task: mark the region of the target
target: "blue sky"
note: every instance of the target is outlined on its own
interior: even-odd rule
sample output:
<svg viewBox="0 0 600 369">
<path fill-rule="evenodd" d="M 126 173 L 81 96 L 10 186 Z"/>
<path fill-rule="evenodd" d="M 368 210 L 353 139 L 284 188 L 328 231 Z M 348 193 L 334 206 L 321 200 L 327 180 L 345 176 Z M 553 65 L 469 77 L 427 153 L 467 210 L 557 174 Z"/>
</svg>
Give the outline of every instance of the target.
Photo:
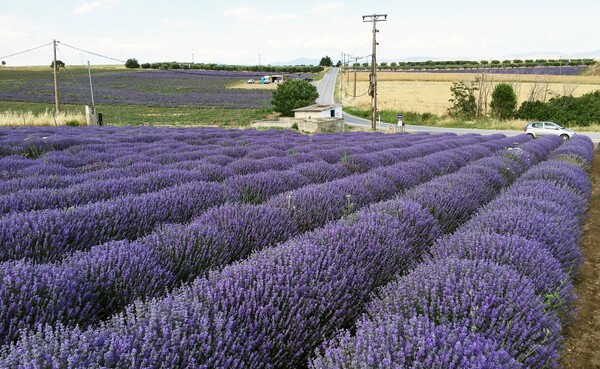
<svg viewBox="0 0 600 369">
<path fill-rule="evenodd" d="M 166 61 L 189 61 L 204 62 L 239 64 L 259 64 L 264 64 L 289 61 L 300 58 L 318 59 L 327 54 L 337 61 L 342 52 L 358 56 L 369 55 L 371 51 L 371 23 L 362 23 L 362 14 L 388 14 L 388 21 L 378 24 L 378 59 L 390 61 L 412 58 L 455 59 L 491 59 L 529 55 L 567 58 L 594 51 L 596 57 L 600 57 L 600 23 L 598 19 L 600 4 L 597 0 L 573 0 L 569 2 L 554 0 L 507 0 L 494 2 L 470 0 L 440 1 L 427 0 L 411 1 L 335 1 L 317 0 L 291 1 L 256 0 L 252 1 L 114 0 L 0 0 L 0 57 L 41 45 L 56 39 L 66 44 L 123 60 L 134 57 L 141 62 Z M 32 52 L 4 59 L 8 65 L 46 65 L 52 60 L 52 49 L 48 46 Z M 111 64 L 116 62 L 60 46 L 58 58 L 69 64 Z"/>
</svg>

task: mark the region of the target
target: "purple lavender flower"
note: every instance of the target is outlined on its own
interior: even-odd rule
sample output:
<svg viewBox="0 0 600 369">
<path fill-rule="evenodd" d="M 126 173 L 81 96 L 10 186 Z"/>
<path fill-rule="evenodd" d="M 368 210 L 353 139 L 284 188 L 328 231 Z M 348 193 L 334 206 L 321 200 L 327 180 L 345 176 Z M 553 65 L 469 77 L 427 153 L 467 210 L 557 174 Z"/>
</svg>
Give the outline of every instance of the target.
<svg viewBox="0 0 600 369">
<path fill-rule="evenodd" d="M 467 230 L 459 231 L 450 236 L 437 241 L 430 251 L 433 259 L 455 258 L 492 261 L 502 265 L 510 266 L 524 276 L 531 280 L 538 295 L 543 297 L 547 308 L 556 310 L 563 323 L 569 322 L 573 316 L 573 305 L 575 298 L 572 284 L 568 275 L 563 272 L 560 263 L 552 255 L 544 244 L 515 235 L 503 235 L 485 232 L 475 232 Z"/>
<path fill-rule="evenodd" d="M 460 326 L 436 325 L 424 316 L 418 316 L 408 319 L 394 315 L 383 317 L 375 323 L 369 320 L 360 321 L 356 330 L 356 335 L 352 336 L 347 332 L 336 340 L 330 341 L 310 364 L 310 369 L 398 368 L 415 369 L 420 368 L 471 369 L 516 369 L 525 367 L 491 340 Z"/>
<path fill-rule="evenodd" d="M 462 327 L 493 342 L 498 350 L 504 350 L 519 362 L 531 367 L 556 367 L 560 352 L 562 340 L 560 334 L 561 326 L 554 312 L 545 312 L 543 300 L 536 293 L 531 281 L 510 268 L 486 261 L 448 258 L 420 265 L 410 273 L 378 291 L 378 298 L 369 304 L 366 316 L 378 326 L 385 325 L 390 318 L 396 316 L 404 323 L 415 317 L 424 316 L 437 325 L 445 325 L 458 328 Z"/>
</svg>

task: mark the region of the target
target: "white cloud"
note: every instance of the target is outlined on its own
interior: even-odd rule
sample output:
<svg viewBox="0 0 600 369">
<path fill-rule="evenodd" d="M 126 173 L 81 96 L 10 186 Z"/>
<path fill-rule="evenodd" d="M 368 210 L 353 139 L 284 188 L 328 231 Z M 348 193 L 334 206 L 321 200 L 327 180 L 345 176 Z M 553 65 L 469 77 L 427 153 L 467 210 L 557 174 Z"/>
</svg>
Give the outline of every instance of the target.
<svg viewBox="0 0 600 369">
<path fill-rule="evenodd" d="M 232 18 L 240 21 L 261 23 L 272 22 L 282 22 L 302 19 L 302 17 L 296 14 L 288 13 L 276 14 L 269 11 L 265 11 L 261 12 L 257 9 L 253 7 L 236 7 L 238 8 L 226 9 L 224 12 L 224 16 Z"/>
<path fill-rule="evenodd" d="M 252 7 L 236 7 L 238 8 L 226 9 L 224 12 L 224 16 L 234 18 L 240 20 L 247 20 L 256 18 L 258 16 L 258 12 L 256 8 Z"/>
<path fill-rule="evenodd" d="M 119 2 L 121 0 L 94 0 L 96 1 L 87 2 L 82 4 L 78 6 L 73 9 L 73 14 L 85 14 L 101 9 L 106 9 Z"/>
<path fill-rule="evenodd" d="M 312 8 L 312 12 L 318 14 L 330 13 L 338 11 L 343 9 L 346 7 L 345 4 L 340 3 L 336 2 L 328 2 L 330 3 L 326 3 L 319 5 L 315 6 Z"/>
<path fill-rule="evenodd" d="M 164 18 L 159 20 L 160 24 L 161 24 L 168 27 L 179 28 L 193 27 L 193 23 L 189 21 L 184 20 L 180 20 L 169 18 Z"/>
<path fill-rule="evenodd" d="M 7 41 L 10 40 L 17 40 L 26 36 L 29 36 L 31 33 L 27 31 L 30 28 L 27 28 L 28 24 L 22 20 L 16 17 L 8 16 L 4 16 L 0 15 L 0 38 Z"/>
</svg>

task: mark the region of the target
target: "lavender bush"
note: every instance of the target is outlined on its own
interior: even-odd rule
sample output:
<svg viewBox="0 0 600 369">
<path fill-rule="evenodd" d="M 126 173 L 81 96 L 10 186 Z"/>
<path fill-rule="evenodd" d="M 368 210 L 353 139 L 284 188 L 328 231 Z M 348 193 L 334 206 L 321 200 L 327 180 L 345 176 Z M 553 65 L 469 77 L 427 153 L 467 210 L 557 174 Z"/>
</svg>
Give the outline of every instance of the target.
<svg viewBox="0 0 600 369">
<path fill-rule="evenodd" d="M 224 203 L 231 197 L 223 185 L 209 182 L 193 182 L 178 187 L 144 195 L 123 197 L 116 200 L 96 203 L 72 209 L 58 210 L 46 210 L 35 212 L 13 214 L 0 220 L 0 260 L 4 261 L 13 259 L 28 258 L 36 262 L 44 262 L 58 260 L 68 253 L 79 250 L 88 249 L 94 245 L 112 240 L 137 238 L 150 231 L 161 222 L 181 222 L 191 219 L 207 208 Z"/>
<path fill-rule="evenodd" d="M 309 179 L 293 170 L 286 171 L 268 171 L 251 174 L 234 176 L 227 179 L 224 183 L 232 192 L 233 199 L 251 204 L 259 204 L 264 202 L 269 198 L 280 193 L 302 187 L 310 183 Z"/>
<path fill-rule="evenodd" d="M 512 269 L 486 261 L 448 258 L 429 263 L 421 264 L 409 274 L 388 285 L 377 293 L 379 297 L 368 305 L 367 316 L 378 325 L 385 325 L 385 321 L 395 315 L 400 322 L 408 322 L 412 317 L 423 316 L 436 323 L 456 327 L 468 327 L 471 332 L 478 334 L 494 342 L 496 349 L 505 351 L 519 362 L 523 363 L 529 367 L 556 367 L 562 340 L 560 334 L 561 326 L 556 315 L 551 312 L 544 312 L 544 304 L 541 298 L 537 296 L 532 282 Z"/>
<path fill-rule="evenodd" d="M 60 322 L 66 325 L 85 327 L 98 322 L 121 310 L 136 299 L 156 297 L 183 282 L 191 281 L 211 269 L 221 267 L 290 238 L 298 233 L 294 223 L 284 211 L 260 206 L 236 205 L 225 205 L 208 210 L 188 225 L 169 225 L 152 234 L 134 242 L 118 241 L 96 246 L 87 252 L 78 252 L 58 264 L 34 264 L 24 261 L 0 263 L 0 298 L 3 324 L 0 328 L 0 345 L 9 342 L 18 337 L 20 329 L 33 328 L 41 324 L 54 324 Z"/>
<path fill-rule="evenodd" d="M 399 210 L 393 214 L 361 213 L 350 223 L 342 221 L 256 254 L 246 262 L 232 265 L 203 279 L 196 280 L 191 286 L 160 300 L 134 305 L 123 315 L 98 328 L 82 332 L 78 329 L 50 328 L 26 336 L 3 357 L 3 366 L 14 367 L 30 362 L 36 362 L 40 365 L 54 365 L 71 367 L 87 367 L 99 365 L 107 367 L 194 367 L 229 368 L 239 366 L 254 367 L 289 367 L 305 363 L 306 357 L 325 336 L 331 335 L 360 312 L 360 304 L 374 288 L 388 281 L 395 273 L 413 260 L 413 254 L 440 234 L 434 219 L 415 203 L 396 204 Z M 67 342 L 79 341 L 76 346 Z"/>
<path fill-rule="evenodd" d="M 572 284 L 568 275 L 564 273 L 558 260 L 549 252 L 544 244 L 515 235 L 502 235 L 495 233 L 484 232 L 483 233 L 466 230 L 460 230 L 452 235 L 437 241 L 431 249 L 430 253 L 433 259 L 457 258 L 461 259 L 484 260 L 492 261 L 502 265 L 510 266 L 523 276 L 531 280 L 537 294 L 543 297 L 547 309 L 556 310 L 563 323 L 567 323 L 573 318 L 573 305 L 575 298 Z"/>
<path fill-rule="evenodd" d="M 106 200 L 120 196 L 153 192 L 169 187 L 196 181 L 207 181 L 209 177 L 200 172 L 180 171 L 168 170 L 132 178 L 115 179 L 100 181 L 90 181 L 70 187 L 53 190 L 43 189 L 28 191 L 22 191 L 8 195 L 0 196 L 0 215 L 12 212 L 17 212 L 57 208 L 64 208 Z"/>
<path fill-rule="evenodd" d="M 311 369 L 399 368 L 408 369 L 433 368 L 456 369 L 516 369 L 525 368 L 491 340 L 460 326 L 439 325 L 433 324 L 426 316 L 417 316 L 407 320 L 397 315 L 390 315 L 381 318 L 376 324 L 366 319 L 358 324 L 356 337 L 347 333 L 333 342 L 319 355 L 310 362 Z"/>
<path fill-rule="evenodd" d="M 495 202 L 499 213 L 507 209 L 546 217 L 566 231 L 579 225 L 587 204 L 579 189 L 581 172 L 565 170 L 567 180 L 550 171 L 524 180 L 516 180 L 524 171 L 551 155 L 564 161 L 579 154 L 576 148 L 567 153 L 554 150 L 563 143 L 552 138 L 531 140 L 523 135 L 512 138 L 444 135 L 371 135 L 362 133 L 305 136 L 293 133 L 206 129 L 167 130 L 138 127 L 129 129 L 88 130 L 85 137 L 75 130 L 65 130 L 65 152 L 41 151 L 25 161 L 20 158 L 0 186 L 11 194 L 37 172 L 61 176 L 53 182 L 44 174 L 40 183 L 55 183 L 58 189 L 92 185 L 93 180 L 117 178 L 132 166 L 129 182 L 145 177 L 144 170 L 187 171 L 219 183 L 198 182 L 137 196 L 131 196 L 69 209 L 48 223 L 7 223 L 14 215 L 0 219 L 7 224 L 4 233 L 25 232 L 13 241 L 19 248 L 40 253 L 34 259 L 15 261 L 13 254 L 0 266 L 11 281 L 0 294 L 7 307 L 2 342 L 17 341 L 0 349 L 0 367 L 97 367 L 268 368 L 305 367 L 315 349 L 342 329 L 352 328 L 376 290 L 415 267 L 441 232 L 440 223 L 447 230 L 454 229 L 480 208 L 480 213 L 446 243 L 474 243 L 460 255 L 437 255 L 435 263 L 443 263 L 456 272 L 456 294 L 466 299 L 433 300 L 444 313 L 458 314 L 456 321 L 422 314 L 406 318 L 403 314 L 370 311 L 358 323 L 355 336 L 344 333 L 344 349 L 337 342 L 324 347 L 323 360 L 405 360 L 446 366 L 521 367 L 556 364 L 558 313 L 562 315 L 572 298 L 568 273 L 559 262 L 577 256 L 561 250 L 576 237 L 549 246 L 542 231 L 534 237 L 499 231 L 490 223 L 476 225 L 493 207 L 481 207 L 509 183 L 559 191 L 545 203 L 515 186 Z M 57 136 L 57 130 L 46 129 L 42 132 L 0 129 L 0 142 L 10 144 L 12 154 L 28 152 L 21 143 L 26 134 Z M 68 237 L 48 230 L 64 228 L 61 220 L 70 211 L 104 233 L 90 233 L 85 228 L 67 227 Z M 49 243 L 27 243 L 32 225 L 45 229 L 39 236 L 59 241 L 54 255 Z M 430 350 L 411 354 L 413 340 L 427 340 Z M 107 203 L 114 207 L 113 213 L 86 215 L 85 209 L 101 210 Z M 406 191 L 419 203 L 402 198 L 386 200 Z M 472 302 L 472 314 L 458 317 L 460 310 Z M 553 266 L 552 272 L 539 273 L 542 261 Z M 443 283 L 442 270 L 432 283 Z M 34 264 L 47 260 L 63 260 L 48 264 Z M 496 303 L 496 311 L 482 302 Z M 26 215 L 51 214 L 46 210 Z M 450 286 L 443 294 L 454 296 Z M 266 205 L 243 205 L 241 201 Z"/>
<path fill-rule="evenodd" d="M 559 160 L 548 160 L 548 161 L 525 174 L 522 178 L 523 180 L 534 179 L 540 179 L 551 180 L 568 186 L 582 194 L 588 203 L 591 196 L 591 182 L 586 172 L 581 168 L 575 165 Z"/>
</svg>

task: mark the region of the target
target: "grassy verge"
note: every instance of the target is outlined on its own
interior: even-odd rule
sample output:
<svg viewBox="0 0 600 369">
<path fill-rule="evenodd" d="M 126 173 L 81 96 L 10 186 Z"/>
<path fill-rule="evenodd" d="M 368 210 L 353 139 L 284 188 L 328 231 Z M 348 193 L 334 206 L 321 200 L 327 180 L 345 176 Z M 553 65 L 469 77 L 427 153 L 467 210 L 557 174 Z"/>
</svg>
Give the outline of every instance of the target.
<svg viewBox="0 0 600 369">
<path fill-rule="evenodd" d="M 484 118 L 473 121 L 467 121 L 457 118 L 446 116 L 440 116 L 428 113 L 402 112 L 404 123 L 410 125 L 419 125 L 452 128 L 468 128 L 479 129 L 502 130 L 523 130 L 528 122 L 524 120 L 509 120 L 503 121 L 491 118 Z M 344 106 L 344 112 L 369 120 L 371 119 L 371 111 L 354 107 Z M 381 110 L 379 111 L 382 122 L 396 124 L 398 111 Z M 592 125 L 587 127 L 568 127 L 578 132 L 600 132 L 600 125 Z"/>
<path fill-rule="evenodd" d="M 103 115 L 103 120 L 106 125 L 140 125 L 185 127 L 190 126 L 215 126 L 227 128 L 246 127 L 256 120 L 265 119 L 272 111 L 265 109 L 226 109 L 222 108 L 202 109 L 185 107 L 177 108 L 169 108 L 138 106 L 97 105 L 95 109 Z M 25 114 L 31 113 L 41 115 L 54 109 L 54 105 L 46 103 L 33 103 L 0 101 L 0 114 L 7 111 Z M 81 114 L 85 111 L 82 105 L 66 105 L 61 105 L 61 112 L 77 114 Z M 13 125 L 22 125 L 20 120 Z M 49 125 L 55 125 L 52 121 Z"/>
</svg>

